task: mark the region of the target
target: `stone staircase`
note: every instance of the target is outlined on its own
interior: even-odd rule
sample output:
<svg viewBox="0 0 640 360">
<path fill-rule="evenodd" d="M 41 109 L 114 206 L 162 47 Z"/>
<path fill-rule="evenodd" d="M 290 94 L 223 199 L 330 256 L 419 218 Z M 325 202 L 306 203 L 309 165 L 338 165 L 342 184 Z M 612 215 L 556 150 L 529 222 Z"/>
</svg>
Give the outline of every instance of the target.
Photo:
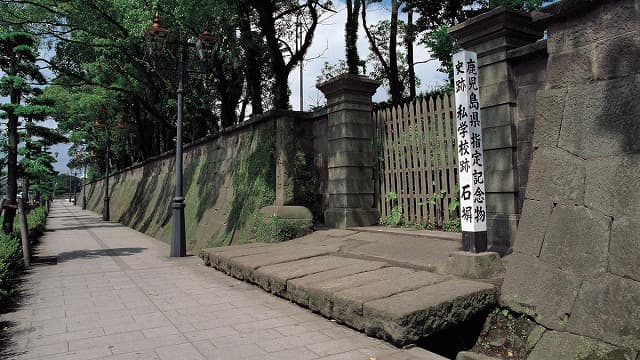
<svg viewBox="0 0 640 360">
<path fill-rule="evenodd" d="M 396 345 L 401 346 L 414 343 L 435 333 L 461 324 L 478 313 L 494 305 L 496 300 L 495 286 L 491 283 L 464 279 L 444 273 L 441 266 L 426 268 L 398 260 L 398 255 L 394 255 L 394 261 L 386 261 L 379 256 L 367 256 L 357 249 L 375 248 L 375 241 L 362 240 L 370 237 L 367 233 L 329 230 L 286 242 L 274 244 L 251 244 L 203 250 L 202 256 L 205 263 L 236 278 L 253 283 L 270 292 L 374 337 L 382 338 Z M 417 244 L 426 250 L 444 248 L 438 241 L 450 241 L 445 246 L 457 247 L 452 241 L 425 238 L 409 240 L 397 234 L 388 235 L 400 246 L 406 241 L 412 241 L 414 252 Z M 441 254 L 445 261 L 448 254 Z"/>
</svg>

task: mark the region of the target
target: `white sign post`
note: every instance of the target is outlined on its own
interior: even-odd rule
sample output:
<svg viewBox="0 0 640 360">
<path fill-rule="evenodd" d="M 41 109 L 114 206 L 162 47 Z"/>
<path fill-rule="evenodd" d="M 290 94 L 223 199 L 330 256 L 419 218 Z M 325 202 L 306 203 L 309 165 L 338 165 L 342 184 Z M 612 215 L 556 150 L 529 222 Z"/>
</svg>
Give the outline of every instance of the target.
<svg viewBox="0 0 640 360">
<path fill-rule="evenodd" d="M 476 53 L 463 50 L 453 55 L 455 101 L 456 107 L 458 158 L 458 167 L 460 191 L 460 213 L 463 243 L 463 250 L 478 253 L 487 250 L 486 204 L 483 162 L 482 135 L 480 113 L 479 90 L 477 58 Z"/>
</svg>

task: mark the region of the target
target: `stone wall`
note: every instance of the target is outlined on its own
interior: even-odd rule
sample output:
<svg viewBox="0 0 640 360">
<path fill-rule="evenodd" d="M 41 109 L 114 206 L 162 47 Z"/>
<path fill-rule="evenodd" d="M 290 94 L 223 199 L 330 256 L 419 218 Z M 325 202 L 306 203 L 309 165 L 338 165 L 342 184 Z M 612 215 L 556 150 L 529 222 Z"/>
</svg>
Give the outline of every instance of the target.
<svg viewBox="0 0 640 360">
<path fill-rule="evenodd" d="M 310 160 L 311 164 L 303 170 L 318 178 L 319 170 L 315 170 L 312 138 L 322 136 L 313 134 L 314 129 L 322 130 L 322 120 L 326 125 L 326 115 L 308 114 L 289 112 L 271 112 L 228 130 L 216 137 L 186 146 L 184 150 L 184 183 L 186 234 L 188 250 L 193 253 L 207 247 L 246 242 L 253 236 L 252 230 L 258 219 L 258 211 L 262 206 L 273 205 L 276 195 L 276 126 L 279 118 L 293 118 L 295 135 L 294 146 L 303 153 L 292 166 L 300 166 L 300 161 Z M 110 179 L 111 219 L 161 240 L 169 242 L 171 235 L 171 200 L 173 196 L 175 183 L 175 154 L 168 153 L 112 175 Z M 87 209 L 100 213 L 103 207 L 103 180 L 87 184 Z M 322 203 L 322 191 L 311 198 Z M 318 157 L 323 158 L 321 152 Z"/>
<path fill-rule="evenodd" d="M 537 92 L 533 153 L 523 208 L 512 255 L 508 257 L 507 271 L 501 294 L 502 304 L 532 317 L 547 330 L 530 354 L 530 359 L 636 359 L 640 348 L 640 158 L 640 0 L 569 1 L 565 0 L 533 13 L 534 23 L 548 28 L 546 72 L 543 89 Z"/>
</svg>

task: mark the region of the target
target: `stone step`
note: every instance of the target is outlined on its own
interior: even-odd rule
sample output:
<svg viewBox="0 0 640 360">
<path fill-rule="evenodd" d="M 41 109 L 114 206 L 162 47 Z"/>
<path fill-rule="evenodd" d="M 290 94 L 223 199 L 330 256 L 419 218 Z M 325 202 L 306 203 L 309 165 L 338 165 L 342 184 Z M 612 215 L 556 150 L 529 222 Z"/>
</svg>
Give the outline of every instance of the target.
<svg viewBox="0 0 640 360">
<path fill-rule="evenodd" d="M 332 246 L 322 246 L 286 247 L 281 244 L 264 246 L 253 244 L 203 250 L 203 258 L 206 264 L 237 278 L 251 282 L 274 294 L 288 299 L 315 312 L 373 336 L 384 339 L 399 346 L 415 343 L 422 338 L 457 325 L 495 304 L 496 293 L 493 285 L 476 281 L 462 280 L 452 276 L 391 265 L 383 261 L 373 261 L 339 256 L 338 249 Z"/>
</svg>

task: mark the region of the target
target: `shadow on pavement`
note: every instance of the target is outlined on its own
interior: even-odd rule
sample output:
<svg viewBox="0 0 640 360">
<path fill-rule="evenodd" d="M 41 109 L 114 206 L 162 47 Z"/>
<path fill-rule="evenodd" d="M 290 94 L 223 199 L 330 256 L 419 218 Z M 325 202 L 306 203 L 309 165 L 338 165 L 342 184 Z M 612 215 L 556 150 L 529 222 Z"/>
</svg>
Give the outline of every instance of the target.
<svg viewBox="0 0 640 360">
<path fill-rule="evenodd" d="M 63 252 L 59 254 L 57 259 L 58 263 L 60 263 L 76 259 L 89 259 L 101 257 L 118 257 L 129 256 L 133 255 L 138 254 L 147 249 L 148 248 L 142 248 L 137 247 L 133 248 L 114 248 L 104 249 L 78 250 L 67 252 Z"/>
</svg>

